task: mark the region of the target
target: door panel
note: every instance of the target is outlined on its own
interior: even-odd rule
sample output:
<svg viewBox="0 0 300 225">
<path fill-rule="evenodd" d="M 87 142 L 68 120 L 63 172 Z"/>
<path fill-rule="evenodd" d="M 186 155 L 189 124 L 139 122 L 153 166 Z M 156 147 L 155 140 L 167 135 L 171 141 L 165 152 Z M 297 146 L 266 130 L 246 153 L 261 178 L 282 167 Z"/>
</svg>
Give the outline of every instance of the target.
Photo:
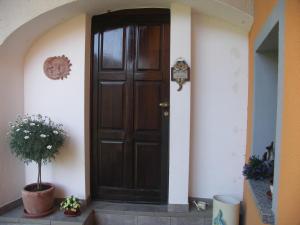
<svg viewBox="0 0 300 225">
<path fill-rule="evenodd" d="M 125 95 L 125 82 L 101 82 L 100 86 L 101 94 L 98 105 L 100 106 L 98 109 L 101 115 L 100 128 L 105 129 L 124 129 L 126 125 L 125 122 L 124 108 L 126 108 Z"/>
<path fill-rule="evenodd" d="M 160 144 L 158 143 L 146 143 L 139 142 L 135 144 L 135 169 L 136 173 L 135 178 L 136 178 L 135 183 L 136 187 L 144 189 L 158 189 L 160 188 L 161 176 L 161 165 L 160 158 L 161 160 L 160 151 Z"/>
<path fill-rule="evenodd" d="M 160 91 L 161 87 L 160 83 L 156 82 L 143 82 L 139 81 L 135 83 L 134 91 L 135 95 L 135 105 L 134 113 L 135 111 L 134 122 L 134 127 L 135 131 L 156 130 L 160 130 L 161 126 L 161 110 L 159 104 L 161 100 L 161 96 Z"/>
<path fill-rule="evenodd" d="M 98 161 L 100 162 L 99 165 L 99 173 L 101 180 L 100 186 L 101 185 L 105 186 L 118 187 L 123 185 L 123 166 L 119 166 L 124 164 L 124 146 L 125 148 L 124 142 L 119 142 L 101 141 L 100 146 L 101 151 L 99 155 Z"/>
<path fill-rule="evenodd" d="M 161 27 L 160 25 L 156 25 L 150 26 L 143 25 L 141 26 L 137 26 L 137 70 L 159 70 L 160 68 L 160 59 L 161 39 Z"/>
<path fill-rule="evenodd" d="M 136 26 L 135 30 L 136 34 L 136 64 L 134 74 L 134 80 L 163 80 L 163 75 L 162 60 L 163 54 L 162 56 L 163 46 L 163 34 L 162 36 L 163 23 L 158 25 L 146 25 Z"/>
<path fill-rule="evenodd" d="M 168 116 L 164 116 L 163 112 L 169 109 L 160 107 L 160 102 L 169 102 L 169 10 L 157 9 L 147 10 L 136 10 L 124 11 L 106 14 L 94 17 L 92 25 L 93 40 L 92 107 L 92 119 L 91 123 L 92 131 L 92 188 L 93 198 L 98 199 L 141 202 L 155 202 L 162 203 L 167 201 L 168 179 Z M 145 11 L 145 17 L 140 13 Z"/>
<path fill-rule="evenodd" d="M 97 53 L 100 60 L 98 67 L 98 70 L 101 80 L 126 80 L 126 63 L 128 52 L 128 48 L 126 40 L 126 35 L 129 31 L 128 27 L 120 27 L 118 28 L 110 28 L 106 30 L 101 31 L 100 35 L 99 52 Z"/>
<path fill-rule="evenodd" d="M 103 32 L 102 59 L 102 69 L 116 69 L 120 70 L 124 69 L 124 51 L 123 47 L 124 45 L 125 29 L 123 28 L 119 28 L 115 29 L 109 30 Z"/>
</svg>

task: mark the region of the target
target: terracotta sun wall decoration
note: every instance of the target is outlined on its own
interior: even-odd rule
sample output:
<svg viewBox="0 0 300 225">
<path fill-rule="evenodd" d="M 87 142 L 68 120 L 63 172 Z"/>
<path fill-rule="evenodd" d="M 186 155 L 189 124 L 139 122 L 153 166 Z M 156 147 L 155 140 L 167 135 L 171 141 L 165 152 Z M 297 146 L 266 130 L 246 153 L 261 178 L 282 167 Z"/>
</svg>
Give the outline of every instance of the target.
<svg viewBox="0 0 300 225">
<path fill-rule="evenodd" d="M 48 57 L 44 63 L 44 68 L 43 66 L 44 72 L 48 78 L 55 80 L 60 80 L 58 79 L 64 80 L 62 79 L 67 78 L 70 73 L 72 64 L 71 64 L 69 59 L 64 55 L 60 56 Z"/>
</svg>

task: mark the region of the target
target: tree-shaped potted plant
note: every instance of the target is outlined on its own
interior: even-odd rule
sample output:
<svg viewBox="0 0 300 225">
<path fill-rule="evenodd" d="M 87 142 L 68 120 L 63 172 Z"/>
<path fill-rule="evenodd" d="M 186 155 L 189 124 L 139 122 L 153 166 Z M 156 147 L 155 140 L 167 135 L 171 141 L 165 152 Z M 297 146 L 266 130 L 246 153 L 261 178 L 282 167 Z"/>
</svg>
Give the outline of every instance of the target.
<svg viewBox="0 0 300 225">
<path fill-rule="evenodd" d="M 10 146 L 13 153 L 26 164 L 33 162 L 37 164 L 38 169 L 37 174 L 38 174 L 36 183 L 30 184 L 24 187 L 22 191 L 22 197 L 25 215 L 32 217 L 39 217 L 47 215 L 51 213 L 53 209 L 55 187 L 49 183 L 43 183 L 41 177 L 41 172 L 42 164 L 46 164 L 50 162 L 54 159 L 60 148 L 63 144 L 66 136 L 61 124 L 54 123 L 50 118 L 39 115 L 31 116 L 27 115 L 23 117 L 19 116 L 14 123 L 10 123 L 9 140 Z"/>
</svg>

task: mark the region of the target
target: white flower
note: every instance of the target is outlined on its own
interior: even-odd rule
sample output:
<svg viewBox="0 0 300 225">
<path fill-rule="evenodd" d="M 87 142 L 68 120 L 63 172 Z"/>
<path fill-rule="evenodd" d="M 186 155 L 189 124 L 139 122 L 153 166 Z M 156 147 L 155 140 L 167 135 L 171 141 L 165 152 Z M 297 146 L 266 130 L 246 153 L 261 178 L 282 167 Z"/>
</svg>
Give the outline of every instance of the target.
<svg viewBox="0 0 300 225">
<path fill-rule="evenodd" d="M 27 130 L 22 131 L 26 134 L 30 132 Z"/>
<path fill-rule="evenodd" d="M 53 149 L 52 148 L 52 145 L 48 145 L 46 148 L 49 150 Z"/>
<path fill-rule="evenodd" d="M 16 132 L 20 131 L 19 127 L 16 131 Z"/>
<path fill-rule="evenodd" d="M 45 134 L 41 134 L 40 137 L 42 138 L 46 138 L 46 135 Z"/>
<path fill-rule="evenodd" d="M 30 123 L 30 126 L 35 126 L 35 123 Z"/>
<path fill-rule="evenodd" d="M 28 119 L 23 119 L 23 122 L 26 122 L 24 123 L 28 122 Z"/>
<path fill-rule="evenodd" d="M 57 135 L 58 133 L 58 131 L 54 130 L 53 133 Z"/>
<path fill-rule="evenodd" d="M 26 140 L 29 139 L 29 136 L 24 136 L 25 141 Z"/>
</svg>

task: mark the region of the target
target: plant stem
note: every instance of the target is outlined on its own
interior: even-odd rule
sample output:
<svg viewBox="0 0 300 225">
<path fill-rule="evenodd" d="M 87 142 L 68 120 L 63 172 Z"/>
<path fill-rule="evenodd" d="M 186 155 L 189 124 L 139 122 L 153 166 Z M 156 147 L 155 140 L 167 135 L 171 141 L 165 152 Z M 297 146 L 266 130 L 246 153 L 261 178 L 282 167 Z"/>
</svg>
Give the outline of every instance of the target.
<svg viewBox="0 0 300 225">
<path fill-rule="evenodd" d="M 38 163 L 38 174 L 37 185 L 37 189 L 40 190 L 41 190 L 41 182 L 42 184 L 41 179 L 41 165 L 42 167 L 41 163 L 42 164 L 40 160 Z"/>
</svg>

